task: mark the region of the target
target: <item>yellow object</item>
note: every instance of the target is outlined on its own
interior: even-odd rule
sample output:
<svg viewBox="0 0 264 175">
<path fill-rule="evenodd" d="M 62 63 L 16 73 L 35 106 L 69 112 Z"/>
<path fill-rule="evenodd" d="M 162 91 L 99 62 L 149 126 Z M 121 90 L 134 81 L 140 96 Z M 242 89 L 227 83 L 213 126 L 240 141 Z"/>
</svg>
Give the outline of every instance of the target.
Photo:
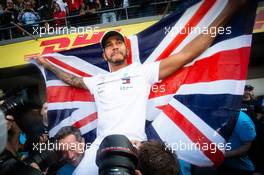
<svg viewBox="0 0 264 175">
<path fill-rule="evenodd" d="M 79 32 L 82 31 L 81 33 L 77 33 L 72 34 L 62 35 L 45 38 L 41 38 L 37 40 L 32 40 L 11 44 L 0 46 L 0 68 L 14 66 L 22 64 L 26 64 L 28 59 L 39 55 L 66 50 L 73 48 L 81 47 L 93 44 L 99 42 L 104 33 L 109 30 L 116 30 L 120 31 L 123 35 L 127 36 L 135 34 L 147 28 L 153 24 L 158 21 L 149 21 L 145 22 L 120 26 L 112 28 L 102 28 L 104 29 L 97 28 L 93 28 L 89 27 L 88 30 L 78 30 Z"/>
</svg>

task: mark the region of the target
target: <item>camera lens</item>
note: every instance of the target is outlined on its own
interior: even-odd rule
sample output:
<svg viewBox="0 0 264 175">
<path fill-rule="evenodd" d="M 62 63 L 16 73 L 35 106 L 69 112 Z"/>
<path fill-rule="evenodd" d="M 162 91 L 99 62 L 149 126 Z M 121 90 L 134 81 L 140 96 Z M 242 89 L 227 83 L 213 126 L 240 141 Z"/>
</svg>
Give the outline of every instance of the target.
<svg viewBox="0 0 264 175">
<path fill-rule="evenodd" d="M 4 103 L 0 105 L 0 110 L 2 110 L 5 115 L 9 115 L 7 114 L 13 115 L 17 112 L 24 109 L 29 100 L 28 97 L 27 91 L 26 90 L 22 90 L 14 96 L 12 96 L 4 100 Z"/>
<path fill-rule="evenodd" d="M 99 174 L 102 175 L 130 175 L 134 174 L 138 163 L 137 150 L 136 150 L 128 139 L 128 138 L 123 135 L 110 135 L 105 138 L 100 145 L 98 150 L 97 153 L 96 159 L 96 163 L 99 168 Z"/>
</svg>

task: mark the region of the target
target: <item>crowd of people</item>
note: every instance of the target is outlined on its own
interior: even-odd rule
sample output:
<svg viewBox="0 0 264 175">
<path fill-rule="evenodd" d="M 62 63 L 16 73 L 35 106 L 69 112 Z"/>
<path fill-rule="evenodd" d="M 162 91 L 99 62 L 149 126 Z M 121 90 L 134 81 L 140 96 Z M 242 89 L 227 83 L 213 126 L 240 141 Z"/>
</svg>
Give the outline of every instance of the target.
<svg viewBox="0 0 264 175">
<path fill-rule="evenodd" d="M 32 145 L 44 144 L 50 141 L 46 132 L 47 110 L 47 103 L 44 103 L 42 109 L 24 109 L 27 111 L 21 115 L 25 116 L 18 116 L 22 113 L 10 114 L 6 114 L 5 119 L 8 132 L 7 141 L 5 148 L 0 154 L 0 175 L 5 175 L 10 174 L 14 175 L 18 174 L 27 175 L 71 175 L 76 167 L 80 164 L 84 157 L 86 147 L 84 145 L 86 144 L 80 130 L 73 126 L 66 126 L 61 128 L 53 139 L 55 139 L 53 143 L 60 146 L 53 150 L 58 152 L 52 154 L 51 152 L 43 154 L 40 150 L 32 147 Z M 141 142 L 136 140 L 132 140 L 129 144 L 135 148 L 136 157 L 138 158 L 135 168 L 135 175 L 164 175 L 179 174 L 180 168 L 175 151 L 171 149 L 164 143 L 156 141 L 149 141 Z M 19 118 L 24 119 L 23 123 L 19 122 Z M 5 101 L 0 101 L 1 106 Z M 25 126 L 26 123 L 32 126 Z M 54 158 L 59 155 L 58 159 Z M 38 157 L 37 157 L 38 154 L 42 154 Z M 52 161 L 49 163 L 46 161 Z"/>
<path fill-rule="evenodd" d="M 131 144 L 137 149 L 137 154 L 139 163 L 135 171 L 135 175 L 167 175 L 176 174 L 187 175 L 212 174 L 219 175 L 244 174 L 259 175 L 263 174 L 263 160 L 262 162 L 263 153 L 264 115 L 263 111 L 264 107 L 262 101 L 254 96 L 254 87 L 246 84 L 242 102 L 241 111 L 232 134 L 228 142 L 232 144 L 232 149 L 225 154 L 225 160 L 221 166 L 217 168 L 208 168 L 202 171 L 197 167 L 181 160 L 178 160 L 176 155 L 177 151 L 171 149 L 164 143 L 157 141 L 145 141 L 141 142 L 137 140 L 131 140 Z M 7 143 L 4 150 L 0 155 L 0 175 L 12 173 L 13 174 L 19 173 L 39 175 L 43 174 L 71 175 L 78 166 L 85 160 L 84 156 L 86 152 L 85 141 L 81 134 L 80 130 L 72 126 L 65 126 L 60 129 L 54 138 L 56 142 L 69 147 L 58 147 L 61 158 L 55 159 L 53 154 L 51 158 L 60 161 L 50 161 L 54 164 L 43 166 L 44 165 L 35 159 L 29 161 L 29 158 L 39 154 L 39 150 L 36 150 L 31 146 L 37 143 L 45 143 L 48 141 L 47 128 L 47 103 L 44 103 L 41 109 L 25 109 L 26 112 L 14 114 L 7 114 L 5 118 L 8 131 L 8 136 Z M 28 123 L 28 125 L 22 124 L 19 118 L 23 119 L 23 123 Z M 46 160 L 41 160 L 44 162 L 49 159 L 46 153 Z M 1 101 L 0 105 L 2 105 L 4 101 Z M 81 147 L 77 145 L 83 144 Z"/>
<path fill-rule="evenodd" d="M 158 11 L 152 3 L 157 3 L 158 0 L 153 1 L 149 0 L 140 1 L 120 0 L 74 0 L 76 1 L 68 0 L 47 0 L 43 1 L 37 0 L 2 0 L 0 3 L 0 40 L 14 38 L 27 35 L 23 31 L 14 25 L 13 23 L 17 24 L 25 29 L 30 33 L 33 34 L 33 27 L 43 26 L 47 28 L 49 26 L 55 27 L 70 26 L 83 26 L 102 23 L 116 22 L 118 20 L 137 17 L 150 16 L 158 13 L 154 13 Z M 168 4 L 164 3 L 159 6 L 165 6 Z M 127 9 L 132 6 L 137 8 Z"/>
<path fill-rule="evenodd" d="M 179 174 L 186 175 L 190 174 L 198 175 L 199 168 L 186 162 L 177 160 L 176 152 L 163 142 L 147 140 L 145 128 L 147 101 L 150 91 L 151 85 L 169 76 L 191 61 L 208 48 L 215 38 L 208 34 L 201 34 L 195 38 L 180 51 L 163 60 L 142 65 L 138 64 L 127 65 L 128 49 L 121 33 L 114 31 L 109 31 L 103 37 L 100 44 L 103 52 L 103 59 L 108 62 L 110 73 L 97 75 L 92 77 L 79 77 L 61 70 L 48 62 L 45 57 L 38 57 L 36 61 L 66 83 L 77 88 L 82 88 L 90 91 L 94 96 L 97 108 L 97 138 L 88 148 L 80 130 L 72 126 L 62 126 L 54 138 L 48 138 L 47 131 L 48 124 L 47 113 L 47 106 L 45 102 L 41 109 L 23 108 L 23 112 L 3 109 L 6 101 L 1 101 L 0 106 L 5 113 L 5 117 L 8 133 L 7 143 L 4 150 L 0 155 L 0 175 L 11 174 L 66 174 L 97 174 L 103 171 L 106 166 L 108 172 L 113 168 L 109 165 L 115 165 L 113 171 L 119 172 L 125 168 L 129 169 L 127 174 L 144 175 L 174 175 Z M 213 172 L 199 174 L 210 174 L 227 175 L 231 174 L 256 175 L 263 174 L 262 150 L 263 146 L 263 106 L 254 98 L 253 86 L 245 85 L 244 94 L 241 109 L 230 138 L 226 141 L 231 143 L 231 150 L 226 150 L 224 162 Z M 229 2 L 225 9 L 211 25 L 211 27 L 222 27 L 239 6 L 229 5 L 238 1 Z M 18 14 L 18 19 L 23 19 L 23 16 L 39 16 L 31 10 L 32 2 L 28 0 L 25 12 L 28 15 Z M 74 14 L 79 13 L 78 6 L 67 4 L 65 13 Z M 127 141 L 120 143 L 113 143 L 115 136 L 111 140 L 109 136 L 117 135 Z M 41 148 L 48 143 L 52 143 L 56 145 L 52 150 Z M 102 17 L 109 20 L 115 16 L 107 11 Z M 129 77 L 129 86 L 123 83 L 124 75 Z M 58 14 L 60 7 L 58 3 L 55 7 Z M 103 164 L 100 157 L 107 157 Z M 130 87 L 124 90 L 118 87 Z M 123 162 L 119 167 L 117 162 Z M 109 1 L 103 1 L 109 5 Z M 114 154 L 114 158 L 109 157 Z"/>
</svg>

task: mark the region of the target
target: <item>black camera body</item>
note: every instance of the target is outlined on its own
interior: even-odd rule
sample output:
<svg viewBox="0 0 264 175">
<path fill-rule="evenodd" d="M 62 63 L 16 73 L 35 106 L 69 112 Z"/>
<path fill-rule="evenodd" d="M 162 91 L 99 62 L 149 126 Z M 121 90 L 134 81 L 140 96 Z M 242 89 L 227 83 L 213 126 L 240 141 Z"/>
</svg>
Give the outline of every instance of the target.
<svg viewBox="0 0 264 175">
<path fill-rule="evenodd" d="M 125 135 L 111 135 L 104 138 L 104 139 L 100 145 L 96 156 L 96 163 L 99 168 L 99 175 L 134 175 L 135 173 L 135 169 L 137 168 L 138 162 L 137 150 L 136 149 Z"/>
<path fill-rule="evenodd" d="M 43 75 L 37 66 L 33 64 L 26 64 L 12 67 L 0 68 L 0 102 L 2 99 L 4 103 L 0 104 L 0 110 L 6 115 L 13 115 L 16 123 L 22 131 L 26 133 L 27 137 L 28 145 L 32 145 L 33 142 L 38 142 L 39 137 L 45 130 L 43 127 L 42 118 L 39 113 L 39 111 L 34 109 L 40 109 L 44 101 L 46 101 L 46 87 Z M 33 162 L 37 164 L 41 170 L 46 170 L 49 166 L 49 171 L 52 167 L 56 166 L 55 163 L 60 163 L 59 160 L 61 160 L 62 156 L 60 152 L 53 150 L 46 150 L 40 153 L 36 151 L 29 154 L 29 158 L 23 162 L 19 162 L 19 164 L 27 166 Z M 18 170 L 18 174 L 23 174 L 23 171 Z M 12 169 L 17 170 L 17 167 Z M 50 139 L 49 142 L 53 142 Z"/>
<path fill-rule="evenodd" d="M 2 111 L 4 115 L 13 115 L 16 123 L 17 123 L 21 130 L 25 132 L 27 134 L 28 138 L 27 138 L 29 146 L 30 147 L 34 142 L 38 142 L 39 132 L 42 132 L 43 128 L 43 126 L 42 121 L 34 120 L 32 119 L 37 117 L 36 115 L 26 116 L 22 115 L 29 109 L 37 107 L 40 107 L 40 105 L 30 97 L 30 93 L 28 89 L 24 88 L 26 89 L 21 90 L 13 95 L 6 98 L 2 104 L 0 104 L 0 112 Z M 42 171 L 44 171 L 48 168 L 52 166 L 61 162 L 62 160 L 62 155 L 59 151 L 53 150 L 45 150 L 42 152 L 34 151 L 23 163 L 19 162 L 18 163 L 22 168 L 24 167 L 25 168 L 32 163 L 36 163 Z M 39 129 L 38 130 L 34 129 L 28 129 L 31 128 L 36 128 L 39 127 Z M 39 131 L 36 133 L 32 133 L 30 132 L 35 132 L 33 131 Z M 0 162 L 3 161 L 0 158 Z M 24 165 L 22 164 L 25 163 Z M 2 172 L 1 170 L 0 173 Z"/>
<path fill-rule="evenodd" d="M 28 94 L 29 94 L 27 89 L 24 89 L 20 91 L 9 97 L 4 100 L 3 104 L 0 105 L 0 110 L 2 110 L 5 115 L 15 115 L 15 114 L 20 112 L 21 111 L 29 105 L 30 105 L 30 102 Z"/>
</svg>

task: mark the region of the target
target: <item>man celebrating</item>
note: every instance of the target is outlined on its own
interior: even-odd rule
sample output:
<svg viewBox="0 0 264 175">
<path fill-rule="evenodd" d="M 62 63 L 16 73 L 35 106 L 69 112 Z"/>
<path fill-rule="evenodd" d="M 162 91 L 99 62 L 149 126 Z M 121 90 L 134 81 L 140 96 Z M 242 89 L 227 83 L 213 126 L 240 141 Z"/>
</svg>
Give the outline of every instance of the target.
<svg viewBox="0 0 264 175">
<path fill-rule="evenodd" d="M 146 140 L 145 127 L 147 101 L 150 91 L 151 85 L 167 77 L 198 56 L 210 46 L 214 40 L 213 34 L 211 32 L 200 34 L 179 52 L 160 61 L 142 65 L 137 63 L 129 65 L 127 61 L 128 55 L 128 49 L 126 45 L 124 37 L 119 33 L 115 31 L 111 31 L 105 34 L 101 41 L 101 45 L 103 50 L 103 57 L 108 63 L 111 73 L 107 74 L 100 74 L 93 77 L 78 77 L 60 70 L 52 65 L 43 57 L 38 58 L 38 62 L 48 69 L 55 73 L 60 79 L 75 87 L 88 89 L 94 96 L 98 114 L 97 137 L 91 147 L 86 151 L 83 159 L 75 170 L 74 174 L 97 174 L 97 168 L 95 164 L 95 159 L 96 151 L 102 139 L 108 135 L 115 134 L 122 134 L 126 136 L 131 140 Z M 222 12 L 209 27 L 217 29 L 225 24 L 237 8 L 242 1 L 230 0 Z"/>
</svg>

